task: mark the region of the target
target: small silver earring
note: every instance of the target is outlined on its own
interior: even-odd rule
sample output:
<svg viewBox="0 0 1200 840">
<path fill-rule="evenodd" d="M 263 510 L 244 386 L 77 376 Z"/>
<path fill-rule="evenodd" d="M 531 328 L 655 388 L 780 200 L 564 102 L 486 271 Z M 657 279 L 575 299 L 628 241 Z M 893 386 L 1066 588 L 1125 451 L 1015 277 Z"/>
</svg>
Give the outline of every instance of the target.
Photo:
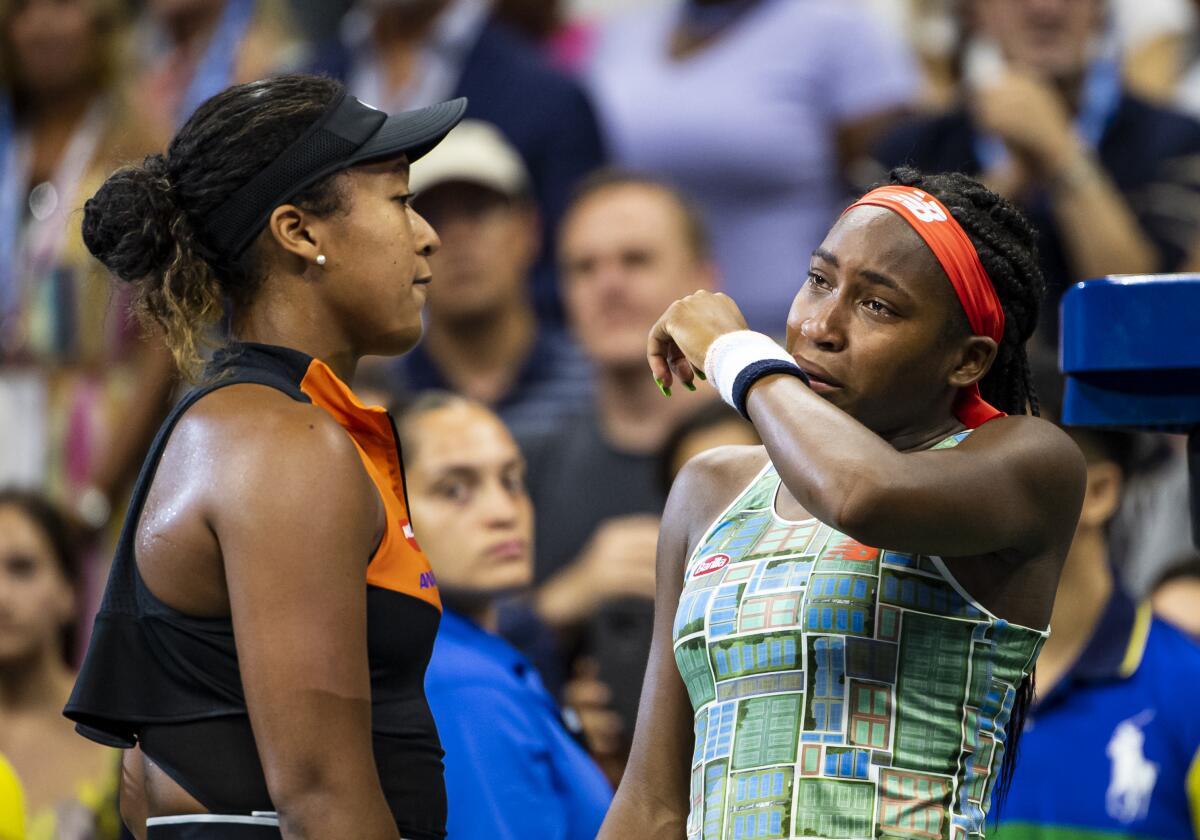
<svg viewBox="0 0 1200 840">
<path fill-rule="evenodd" d="M 319 266 L 323 266 L 326 264 L 327 260 L 326 256 L 323 254 L 319 254 L 316 258 L 316 264 Z"/>
</svg>

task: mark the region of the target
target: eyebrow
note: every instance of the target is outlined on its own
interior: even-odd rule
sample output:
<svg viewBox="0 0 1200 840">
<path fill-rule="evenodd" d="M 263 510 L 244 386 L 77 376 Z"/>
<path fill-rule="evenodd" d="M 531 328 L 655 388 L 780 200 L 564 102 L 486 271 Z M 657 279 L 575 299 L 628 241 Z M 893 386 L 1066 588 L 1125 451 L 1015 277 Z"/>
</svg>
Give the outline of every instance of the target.
<svg viewBox="0 0 1200 840">
<path fill-rule="evenodd" d="M 818 247 L 812 252 L 812 256 L 819 258 L 835 267 L 839 267 L 839 260 L 834 254 L 822 248 Z"/>
<path fill-rule="evenodd" d="M 868 269 L 863 269 L 856 272 L 862 277 L 872 283 L 906 294 L 905 290 L 892 278 L 884 274 Z M 822 248 L 818 248 L 813 251 L 813 256 L 819 258 L 835 267 L 841 267 L 837 256 Z"/>
<path fill-rule="evenodd" d="M 458 463 L 445 466 L 438 470 L 438 477 L 458 476 L 471 477 L 479 476 L 490 469 L 492 465 L 481 466 L 474 464 L 466 464 Z M 523 457 L 517 457 L 497 465 L 500 471 L 505 472 L 517 468 L 524 468 L 526 463 Z"/>
</svg>

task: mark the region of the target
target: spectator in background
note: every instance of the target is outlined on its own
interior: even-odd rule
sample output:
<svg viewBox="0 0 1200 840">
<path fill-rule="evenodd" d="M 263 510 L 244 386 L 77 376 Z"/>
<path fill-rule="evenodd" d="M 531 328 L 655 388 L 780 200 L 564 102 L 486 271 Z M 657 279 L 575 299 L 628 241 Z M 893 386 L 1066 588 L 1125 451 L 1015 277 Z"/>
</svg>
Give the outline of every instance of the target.
<svg viewBox="0 0 1200 840">
<path fill-rule="evenodd" d="M 651 633 L 658 520 L 666 496 L 659 480 L 659 452 L 675 427 L 696 407 L 695 401 L 665 400 L 645 370 L 646 336 L 659 314 L 674 300 L 699 288 L 714 289 L 717 279 L 704 230 L 693 210 L 671 189 L 646 178 L 603 172 L 584 185 L 568 213 L 561 231 L 560 269 L 564 301 L 573 334 L 595 367 L 596 383 L 593 399 L 553 432 L 528 444 L 530 487 L 538 517 L 535 609 L 539 616 L 596 661 L 600 678 L 611 690 L 614 708 L 621 715 L 627 738 L 632 729 Z"/>
<path fill-rule="evenodd" d="M 714 401 L 704 406 L 679 424 L 663 446 L 660 458 L 661 481 L 664 493 L 668 493 L 678 473 L 689 460 L 704 451 L 726 445 L 741 445 L 758 446 L 762 443 L 753 425 L 724 403 Z"/>
<path fill-rule="evenodd" d="M 695 200 L 707 215 L 725 287 L 740 303 L 752 329 L 777 329 L 804 279 L 810 255 L 826 231 L 828 219 L 844 206 L 845 191 L 840 177 L 871 148 L 881 132 L 917 94 L 918 74 L 902 38 L 883 29 L 866 8 L 839 0 L 688 0 L 638 12 L 602 33 L 594 58 L 591 82 L 611 153 L 620 165 L 663 178 Z"/>
<path fill-rule="evenodd" d="M 529 586 L 533 575 L 533 508 L 524 483 L 525 463 L 513 437 L 495 414 L 473 401 L 443 392 L 420 397 L 399 419 L 416 533 L 438 578 L 444 609 L 425 686 L 443 748 L 448 807 L 447 840 L 474 840 L 486 837 L 501 840 L 593 840 L 602 822 L 613 792 L 596 766 L 565 726 L 558 708 L 531 664 L 497 634 L 498 598 Z"/>
<path fill-rule="evenodd" d="M 141 335 L 125 316 L 126 296 L 110 289 L 105 271 L 83 248 L 77 211 L 112 169 L 150 150 L 150 137 L 132 113 L 122 48 L 127 30 L 120 0 L 8 0 L 0 3 L 0 441 L 0 483 L 42 488 L 94 527 L 102 527 L 109 517 L 110 503 L 133 476 L 166 405 L 173 381 L 171 358 L 158 336 Z"/>
<path fill-rule="evenodd" d="M 288 24 L 286 0 L 147 0 L 142 30 L 145 67 L 139 85 L 145 112 L 165 142 L 202 102 L 231 85 L 246 82 L 298 67 L 305 59 L 300 45 L 293 37 Z"/>
<path fill-rule="evenodd" d="M 594 27 L 579 20 L 569 21 L 564 20 L 561 0 L 497 0 L 495 7 L 496 19 L 507 24 L 540 46 L 552 65 L 572 75 L 580 74 L 589 57 L 594 44 Z"/>
<path fill-rule="evenodd" d="M 621 714 L 615 712 L 613 690 L 602 681 L 597 662 L 592 657 L 583 657 L 576 664 L 571 678 L 564 690 L 564 702 L 577 713 L 590 750 L 615 786 L 619 782 L 625 765 L 628 732 Z M 753 426 L 721 401 L 713 401 L 706 404 L 682 421 L 671 433 L 662 447 L 659 459 L 660 486 L 665 497 L 679 471 L 688 460 L 704 451 L 726 445 L 761 445 L 760 440 Z"/>
<path fill-rule="evenodd" d="M 546 231 L 556 231 L 576 181 L 604 162 L 599 130 L 588 98 L 574 81 L 549 66 L 531 43 L 492 18 L 488 0 L 361 0 L 347 17 L 339 39 L 321 46 L 311 69 L 342 79 L 356 96 L 387 111 L 415 108 L 455 96 L 469 98 L 468 117 L 495 124 L 520 154 L 529 172 L 533 194 Z M 554 245 L 549 236 L 544 240 L 534 272 L 533 297 L 538 316 L 554 322 L 562 321 L 553 269 Z"/>
<path fill-rule="evenodd" d="M 0 489 L 0 754 L 8 759 L 23 787 L 27 822 L 23 836 L 33 840 L 100 840 L 117 837 L 121 827 L 116 805 L 120 752 L 80 738 L 61 713 L 75 679 L 68 662 L 77 618 L 78 563 L 62 516 L 41 495 Z"/>
<path fill-rule="evenodd" d="M 1152 615 L 1149 603 L 1136 604 L 1117 582 L 1109 557 L 1109 527 L 1122 500 L 1124 482 L 1132 461 L 1132 437 L 1124 434 L 1072 427 L 1066 429 L 1083 452 L 1087 463 L 1086 495 L 1077 529 L 1060 578 L 1051 621 L 1051 632 L 1038 660 L 1036 671 L 1038 694 L 1020 742 L 1020 759 L 996 829 L 987 833 L 994 840 L 1022 840 L 1054 836 L 1193 840 L 1200 813 L 1200 792 L 1194 777 L 1200 761 L 1200 718 L 1195 713 L 1192 691 L 1200 682 L 1200 649 L 1187 636 Z M 1057 420 L 1061 414 L 1061 380 L 1042 372 L 1038 386 L 1043 416 Z"/>
<path fill-rule="evenodd" d="M 10 763 L 0 754 L 0 840 L 26 840 L 26 819 L 23 789 Z"/>
<path fill-rule="evenodd" d="M 590 393 L 589 363 L 561 327 L 539 323 L 532 302 L 530 274 L 541 245 L 539 217 L 530 192 L 529 176 L 517 152 L 491 124 L 468 120 L 456 127 L 440 145 L 413 166 L 411 188 L 417 195 L 416 207 L 439 233 L 443 248 L 429 259 L 434 277 L 427 300 L 426 329 L 421 345 L 395 363 L 397 391 L 411 393 L 432 389 L 453 390 L 494 408 L 519 441 L 550 429 L 587 400 Z"/>
<path fill-rule="evenodd" d="M 1185 632 L 1200 643 L 1200 555 L 1194 555 L 1189 559 L 1168 569 L 1154 586 L 1151 599 L 1155 612 L 1167 621 Z"/>
<path fill-rule="evenodd" d="M 975 0 L 969 5 L 981 37 L 968 52 L 962 103 L 948 113 L 916 121 L 894 132 L 879 150 L 879 160 L 889 167 L 907 162 L 928 171 L 958 171 L 981 176 L 991 187 L 1018 203 L 1040 232 L 1039 252 L 1049 291 L 1039 330 L 1043 345 L 1057 347 L 1059 295 L 1069 284 L 1107 274 L 1177 270 L 1194 238 L 1200 213 L 1200 194 L 1180 188 L 1178 162 L 1200 154 L 1200 123 L 1146 102 L 1124 89 L 1115 57 L 1102 48 L 1108 0 Z"/>
<path fill-rule="evenodd" d="M 1129 90 L 1155 103 L 1170 103 L 1175 97 L 1176 87 L 1185 63 L 1193 49 L 1193 33 L 1196 23 L 1194 0 L 1111 0 L 1111 22 L 1121 55 L 1122 75 Z"/>
</svg>

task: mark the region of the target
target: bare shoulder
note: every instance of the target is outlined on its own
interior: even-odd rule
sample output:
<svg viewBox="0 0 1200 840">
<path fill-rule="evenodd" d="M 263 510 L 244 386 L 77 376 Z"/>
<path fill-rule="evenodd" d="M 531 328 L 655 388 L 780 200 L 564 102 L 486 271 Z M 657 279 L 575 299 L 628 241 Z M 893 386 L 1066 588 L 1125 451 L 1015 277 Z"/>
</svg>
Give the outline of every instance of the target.
<svg viewBox="0 0 1200 840">
<path fill-rule="evenodd" d="M 1081 451 L 1068 434 L 1055 424 L 1041 418 L 1027 415 L 1019 415 L 999 418 L 983 425 L 969 436 L 959 448 L 965 452 L 985 453 L 996 460 L 1008 465 L 1040 490 L 1073 493 L 1082 491 L 1086 473 L 1086 465 Z"/>
<path fill-rule="evenodd" d="M 705 488 L 714 489 L 747 482 L 765 467 L 769 458 L 763 445 L 726 445 L 707 450 L 697 455 L 687 462 L 675 480 L 674 485 L 686 484 L 689 493 Z"/>
<path fill-rule="evenodd" d="M 264 385 L 239 384 L 222 388 L 202 398 L 185 414 L 172 438 L 172 446 L 179 446 L 189 461 L 195 461 L 201 475 L 205 475 L 210 491 L 205 493 L 210 513 L 239 513 L 241 506 L 251 502 L 256 510 L 295 509 L 319 502 L 325 511 L 340 497 L 347 497 L 357 504 L 370 501 L 373 491 L 352 438 L 323 409 Z"/>
<path fill-rule="evenodd" d="M 282 453 L 287 455 L 286 462 L 357 460 L 354 444 L 348 435 L 327 412 L 312 404 L 296 400 L 284 393 L 267 386 L 246 383 L 228 386 L 205 396 L 185 414 L 172 438 L 187 447 L 216 455 L 218 459 L 233 458 L 243 468 L 257 461 L 277 459 Z"/>
<path fill-rule="evenodd" d="M 728 445 L 705 451 L 687 462 L 674 481 L 664 516 L 679 521 L 690 535 L 705 528 L 729 505 L 746 486 L 768 464 L 768 457 L 764 446 Z"/>
</svg>

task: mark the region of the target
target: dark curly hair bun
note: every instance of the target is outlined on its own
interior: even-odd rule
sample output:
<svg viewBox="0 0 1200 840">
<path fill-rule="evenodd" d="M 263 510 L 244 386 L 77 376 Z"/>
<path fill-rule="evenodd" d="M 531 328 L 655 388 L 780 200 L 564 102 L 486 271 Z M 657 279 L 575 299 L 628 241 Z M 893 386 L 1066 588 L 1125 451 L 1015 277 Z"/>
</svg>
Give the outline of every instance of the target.
<svg viewBox="0 0 1200 840">
<path fill-rule="evenodd" d="M 115 172 L 85 204 L 82 228 L 83 240 L 90 252 L 117 277 L 127 282 L 135 282 L 164 272 L 172 260 L 176 247 L 173 232 L 183 211 L 173 202 L 164 156 L 157 154 L 146 158 L 142 167 L 127 167 Z"/>
<path fill-rule="evenodd" d="M 234 261 L 217 260 L 199 223 L 301 135 L 344 90 L 335 80 L 313 76 L 280 76 L 228 88 L 201 104 L 172 140 L 165 155 L 151 155 L 140 165 L 115 171 L 85 205 L 82 230 L 86 247 L 116 276 L 134 287 L 133 306 L 141 320 L 162 330 L 179 367 L 191 378 L 203 368 L 203 347 L 213 339 L 212 327 L 220 321 L 228 305 L 236 309 L 252 300 L 266 272 L 260 248 L 253 246 Z M 293 198 L 292 203 L 321 217 L 343 210 L 343 193 L 333 174 Z"/>
</svg>

